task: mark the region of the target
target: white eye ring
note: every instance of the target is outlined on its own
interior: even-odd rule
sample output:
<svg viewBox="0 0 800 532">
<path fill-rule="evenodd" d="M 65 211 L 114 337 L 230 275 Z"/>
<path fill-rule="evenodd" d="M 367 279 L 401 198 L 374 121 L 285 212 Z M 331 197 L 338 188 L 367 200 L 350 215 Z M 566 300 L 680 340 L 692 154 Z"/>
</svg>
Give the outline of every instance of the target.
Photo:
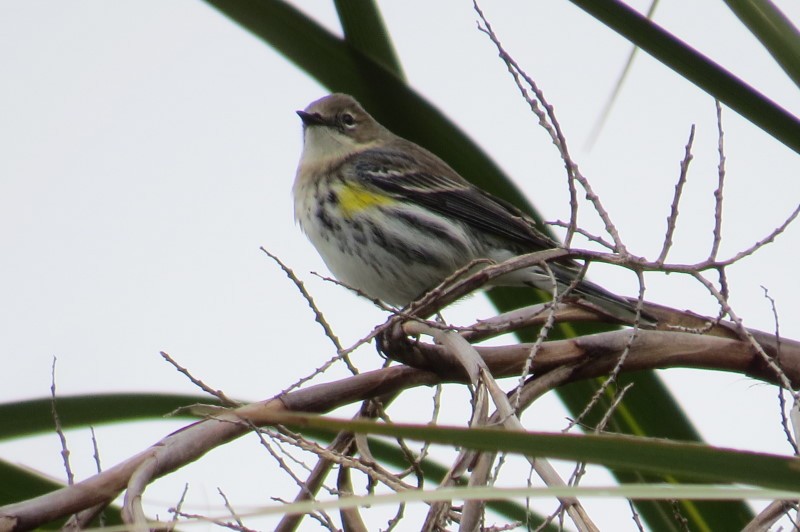
<svg viewBox="0 0 800 532">
<path fill-rule="evenodd" d="M 353 128 L 356 124 L 356 122 L 352 114 L 348 113 L 345 113 L 341 115 L 341 121 L 344 126 L 348 128 Z"/>
</svg>

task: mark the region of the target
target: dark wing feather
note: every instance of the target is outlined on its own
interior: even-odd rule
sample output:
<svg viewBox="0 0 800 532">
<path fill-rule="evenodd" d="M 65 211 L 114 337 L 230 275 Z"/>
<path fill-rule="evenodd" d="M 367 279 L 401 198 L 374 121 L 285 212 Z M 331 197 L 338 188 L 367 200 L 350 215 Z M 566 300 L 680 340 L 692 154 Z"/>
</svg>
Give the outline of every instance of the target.
<svg viewBox="0 0 800 532">
<path fill-rule="evenodd" d="M 512 205 L 468 183 L 443 162 L 431 155 L 432 160 L 416 161 L 403 152 L 383 149 L 361 152 L 352 163 L 359 179 L 365 186 L 376 189 L 385 194 L 421 205 L 433 211 L 478 231 L 489 234 L 504 240 L 523 251 L 533 251 L 558 247 L 557 243 L 536 229 L 533 221 Z"/>
<path fill-rule="evenodd" d="M 407 154 L 407 150 L 383 149 L 364 150 L 348 162 L 353 165 L 357 177 L 365 187 L 401 200 L 413 202 L 464 225 L 480 233 L 492 235 L 502 241 L 511 249 L 522 253 L 554 248 L 560 245 L 536 229 L 533 221 L 514 206 L 470 184 L 437 157 L 427 152 L 413 159 Z M 575 294 L 625 322 L 631 323 L 635 315 L 633 304 L 597 285 L 583 279 L 574 289 Z M 570 259 L 563 259 L 550 266 L 557 280 L 564 285 L 568 285 L 580 274 L 581 265 Z M 652 324 L 658 321 L 646 314 L 641 314 L 642 324 Z"/>
</svg>

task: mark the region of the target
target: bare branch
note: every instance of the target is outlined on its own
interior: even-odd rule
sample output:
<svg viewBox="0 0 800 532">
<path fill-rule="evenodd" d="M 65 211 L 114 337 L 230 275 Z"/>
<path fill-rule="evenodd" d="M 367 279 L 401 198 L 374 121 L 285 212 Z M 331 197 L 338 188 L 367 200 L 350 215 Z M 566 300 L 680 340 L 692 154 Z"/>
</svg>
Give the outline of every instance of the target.
<svg viewBox="0 0 800 532">
<path fill-rule="evenodd" d="M 619 405 L 622 401 L 628 391 L 633 387 L 633 383 L 630 383 L 614 394 L 612 403 L 609 405 L 599 423 L 594 427 L 593 432 L 598 433 L 602 432 L 605 428 Z M 586 471 L 586 462 L 579 462 L 576 466 L 568 484 L 572 486 L 577 486 L 584 475 Z M 566 433 L 578 421 L 571 421 L 567 427 L 561 431 Z"/>
<path fill-rule="evenodd" d="M 190 373 L 188 369 L 177 363 L 168 353 L 161 351 L 160 355 L 177 370 L 188 378 L 192 383 L 203 391 L 219 399 L 222 404 L 228 406 L 238 406 L 242 404 L 229 398 L 220 390 L 215 390 L 207 385 L 201 380 L 196 378 Z"/>
<path fill-rule="evenodd" d="M 355 458 L 338 453 L 333 453 L 328 449 L 320 446 L 314 442 L 305 439 L 296 434 L 293 435 L 288 431 L 284 429 L 282 431 L 269 433 L 271 436 L 277 439 L 296 446 L 300 449 L 315 454 L 343 467 L 355 469 L 363 473 L 372 479 L 383 484 L 396 491 L 401 491 L 413 489 L 415 488 L 399 480 L 392 474 L 387 474 L 374 468 L 371 464 Z"/>
<path fill-rule="evenodd" d="M 644 532 L 644 527 L 640 519 L 640 517 L 634 506 L 633 502 L 630 500 L 628 501 L 631 512 L 631 517 L 638 530 L 641 532 Z"/>
<path fill-rule="evenodd" d="M 742 529 L 742 532 L 760 532 L 770 530 L 773 524 L 790 511 L 797 508 L 796 504 L 789 501 L 774 501 L 761 511 L 746 527 Z"/>
<path fill-rule="evenodd" d="M 311 499 L 315 496 L 335 462 L 324 456 L 318 456 L 318 461 L 304 483 L 303 487 L 293 501 L 299 502 Z M 340 432 L 326 448 L 332 455 L 345 455 L 350 453 L 354 443 L 354 434 L 346 432 Z M 296 530 L 304 515 L 298 514 L 284 515 L 276 528 L 276 532 L 286 532 Z M 370 400 L 363 403 L 359 412 L 355 417 L 356 419 L 360 417 L 373 418 L 377 415 L 377 402 Z M 391 401 L 392 396 L 380 396 L 380 402 L 387 403 Z"/>
<path fill-rule="evenodd" d="M 775 238 L 785 231 L 788 226 L 793 222 L 800 212 L 800 203 L 798 205 L 784 221 L 784 222 L 777 227 L 765 237 L 758 241 L 750 247 L 734 255 L 728 259 L 723 261 L 718 261 L 713 264 L 724 266 L 727 266 L 736 262 L 747 256 L 751 255 L 766 245 L 773 242 Z"/>
<path fill-rule="evenodd" d="M 69 459 L 70 453 L 67 443 L 66 437 L 64 433 L 56 407 L 56 380 L 55 376 L 56 362 L 56 357 L 53 357 L 51 372 L 51 415 L 53 419 L 55 430 L 59 438 L 61 445 L 61 453 L 66 473 L 68 485 L 74 484 L 74 475 L 71 468 Z"/>
<path fill-rule="evenodd" d="M 560 153 L 567 172 L 567 183 L 569 192 L 570 220 L 565 238 L 565 246 L 569 247 L 577 227 L 578 219 L 578 211 L 577 190 L 575 184 L 577 177 L 577 166 L 570 156 L 565 137 L 556 118 L 552 107 L 547 101 L 543 93 L 534 81 L 505 50 L 484 14 L 478 5 L 477 0 L 473 0 L 473 6 L 484 26 L 478 25 L 478 29 L 488 36 L 497 49 L 500 57 L 505 63 L 521 94 L 528 104 L 532 112 L 537 116 L 539 123 L 547 132 Z M 527 88 L 522 84 L 521 77 L 535 95 L 536 99 L 530 97 Z M 545 111 L 538 106 L 540 101 Z"/>
<path fill-rule="evenodd" d="M 744 327 L 743 321 L 737 315 L 729 305 L 726 297 L 713 286 L 709 281 L 699 274 L 693 276 L 702 283 L 717 299 L 721 306 L 737 326 L 739 331 L 746 340 L 775 374 L 781 385 L 788 390 L 792 390 L 792 384 L 790 379 L 785 372 L 776 362 L 774 358 L 769 356 L 764 350 L 763 346 L 755 339 L 753 335 L 748 329 Z M 795 403 L 798 399 L 798 395 L 794 393 Z"/>
<path fill-rule="evenodd" d="M 365 532 L 368 530 L 361 517 L 358 508 L 347 508 L 339 510 L 344 529 L 350 532 Z M 350 477 L 350 469 L 342 466 L 339 470 L 337 478 L 337 488 L 339 492 L 339 496 L 351 496 L 355 494 Z"/>
<path fill-rule="evenodd" d="M 185 483 L 180 497 L 175 507 L 169 509 L 168 511 L 173 514 L 173 517 L 167 525 L 166 528 L 169 532 L 170 531 L 174 530 L 177 524 L 179 515 L 181 513 L 184 502 L 189 488 L 189 484 Z"/>
<path fill-rule="evenodd" d="M 405 504 L 401 502 L 398 506 L 397 512 L 393 518 L 388 521 L 385 532 L 392 532 L 400 523 L 404 516 Z"/>
<path fill-rule="evenodd" d="M 463 369 L 451 370 L 446 363 L 429 371 L 403 366 L 393 366 L 360 374 L 339 381 L 307 387 L 273 399 L 240 407 L 190 425 L 167 436 L 150 448 L 95 476 L 40 497 L 0 508 L 0 516 L 13 520 L 18 528 L 33 528 L 56 519 L 113 499 L 128 483 L 145 461 L 155 468 L 150 475 L 136 474 L 141 479 L 159 477 L 197 459 L 211 449 L 250 431 L 250 424 L 259 425 L 273 418 L 275 413 L 288 411 L 327 412 L 346 404 L 419 386 L 431 386 L 441 382 L 464 382 Z M 621 371 L 676 367 L 708 368 L 734 371 L 770 382 L 778 381 L 776 374 L 759 353 L 754 353 L 751 341 L 685 333 L 640 330 Z M 558 384 L 605 375 L 615 366 L 629 339 L 629 331 L 616 331 L 578 338 L 545 342 L 532 365 L 533 374 L 542 376 L 530 382 L 557 375 Z M 520 375 L 531 348 L 531 344 L 476 348 L 496 378 Z M 790 385 L 800 385 L 800 344 L 783 339 L 781 346 L 781 357 L 777 360 Z M 446 360 L 445 350 L 440 346 L 414 342 L 411 348 L 420 351 L 420 359 Z M 772 335 L 752 332 L 774 359 Z M 524 389 L 520 400 L 523 404 L 547 387 L 531 385 L 530 391 Z"/>
<path fill-rule="evenodd" d="M 520 399 L 520 393 L 530 373 L 531 366 L 536 355 L 539 351 L 543 343 L 547 338 L 554 325 L 555 321 L 556 306 L 560 301 L 563 296 L 558 294 L 558 283 L 553 272 L 545 262 L 545 270 L 550 278 L 552 285 L 553 299 L 548 311 L 546 320 L 540 330 L 520 375 L 516 391 L 513 396 L 514 411 L 519 413 Z M 582 270 L 565 293 L 568 293 L 584 276 L 586 269 L 586 264 Z"/>
<path fill-rule="evenodd" d="M 583 236 L 590 241 L 592 241 L 604 247 L 610 251 L 614 252 L 614 244 L 609 242 L 601 237 L 590 233 L 579 227 L 575 229 L 575 233 Z M 548 225 L 559 227 L 567 228 L 571 225 L 560 220 L 545 222 Z"/>
<path fill-rule="evenodd" d="M 781 420 L 781 424 L 788 442 L 792 448 L 795 455 L 799 453 L 797 443 L 789 426 L 789 420 L 786 415 L 786 403 L 783 388 L 778 388 L 779 409 Z M 770 296 L 767 288 L 762 285 L 761 287 L 764 292 L 764 296 L 770 303 L 771 308 L 775 325 L 775 330 L 774 334 L 775 340 L 775 348 L 778 358 L 780 358 L 781 348 L 781 344 L 780 327 L 778 314 L 775 300 Z"/>
<path fill-rule="evenodd" d="M 718 154 L 719 158 L 718 167 L 718 185 L 714 192 L 715 202 L 713 239 L 712 248 L 708 260 L 713 261 L 716 259 L 722 239 L 722 220 L 723 198 L 723 191 L 726 171 L 725 170 L 724 134 L 722 124 L 722 109 L 719 100 L 715 100 L 716 113 L 718 133 Z"/>
<path fill-rule="evenodd" d="M 688 525 L 688 521 L 682 512 L 679 501 L 673 499 L 672 503 L 673 517 L 676 523 L 680 528 L 684 532 L 691 532 Z"/>
<path fill-rule="evenodd" d="M 255 530 L 242 526 L 237 523 L 210 518 L 204 515 L 187 513 L 178 511 L 175 515 L 186 519 L 214 524 L 214 525 L 238 532 L 258 532 Z"/>
<path fill-rule="evenodd" d="M 147 485 L 157 476 L 158 460 L 156 457 L 157 452 L 154 452 L 134 469 L 128 481 L 122 512 L 123 521 L 127 524 L 133 525 L 132 528 L 135 532 L 149 532 L 150 528 L 142 506 L 142 495 Z"/>
<path fill-rule="evenodd" d="M 442 331 L 426 327 L 418 323 L 409 323 L 413 328 L 412 333 L 431 335 L 448 351 L 455 356 L 461 366 L 466 368 L 471 383 L 476 384 L 479 380 L 489 392 L 497 409 L 497 415 L 492 418 L 502 423 L 505 428 L 516 431 L 525 431 L 508 398 L 497 383 L 488 367 L 475 349 L 460 336 L 450 331 Z M 579 530 L 598 530 L 575 497 L 558 498 L 567 508 L 568 513 Z M 526 457 L 547 486 L 567 486 L 547 460 L 540 458 Z M 465 530 L 473 530 L 477 526 L 483 510 L 483 503 L 479 501 L 467 501 L 463 507 L 462 524 Z M 494 458 L 494 453 L 481 453 L 478 467 L 480 473 L 470 477 L 470 485 L 484 485 L 488 479 L 492 462 Z M 475 415 L 470 426 L 485 423 L 475 422 Z M 526 361 L 525 365 L 529 367 L 530 361 Z M 476 405 L 475 412 L 480 410 Z M 478 392 L 483 388 L 479 385 Z M 477 370 L 478 378 L 474 375 Z"/>
<path fill-rule="evenodd" d="M 321 325 L 325 334 L 331 341 L 347 367 L 354 376 L 358 371 L 352 363 L 347 354 L 342 354 L 343 348 L 340 342 L 322 313 L 317 306 L 314 300 L 305 288 L 304 283 L 295 275 L 293 270 L 283 263 L 279 258 L 268 251 L 264 247 L 260 247 L 261 251 L 275 261 L 297 288 L 313 312 L 315 317 L 315 321 Z"/>
<path fill-rule="evenodd" d="M 638 276 L 640 291 L 639 298 L 637 302 L 636 315 L 629 339 L 625 346 L 608 378 L 604 379 L 580 414 L 573 420 L 569 424 L 564 430 L 565 433 L 577 424 L 581 423 L 584 418 L 600 400 L 610 387 L 616 383 L 618 376 L 630 352 L 631 347 L 637 336 L 639 319 L 641 315 L 641 308 L 644 292 L 644 279 L 641 272 L 637 272 Z M 616 405 L 616 403 L 609 408 L 608 412 L 612 412 Z M 619 395 L 618 403 L 625 391 L 624 389 Z M 603 427 L 607 421 L 601 422 Z"/>
<path fill-rule="evenodd" d="M 294 502 L 299 502 L 313 499 L 333 466 L 333 462 L 327 458 L 319 457 L 316 465 L 301 487 L 300 493 L 295 497 Z M 327 448 L 331 453 L 338 454 L 344 454 L 352 444 L 353 440 L 353 435 L 349 433 L 339 433 Z M 283 516 L 281 520 L 274 530 L 277 532 L 284 532 L 296 530 L 303 516 L 302 514 L 288 514 Z"/>
<path fill-rule="evenodd" d="M 663 264 L 673 243 L 673 237 L 677 222 L 677 218 L 679 213 L 678 208 L 684 186 L 687 180 L 689 165 L 693 157 L 692 153 L 692 149 L 695 133 L 694 123 L 691 127 L 688 141 L 685 147 L 685 152 L 684 157 L 680 164 L 680 172 L 677 184 L 675 186 L 675 192 L 673 198 L 669 215 L 667 219 L 667 228 L 662 249 L 658 257 L 655 262 L 658 264 Z"/>
</svg>

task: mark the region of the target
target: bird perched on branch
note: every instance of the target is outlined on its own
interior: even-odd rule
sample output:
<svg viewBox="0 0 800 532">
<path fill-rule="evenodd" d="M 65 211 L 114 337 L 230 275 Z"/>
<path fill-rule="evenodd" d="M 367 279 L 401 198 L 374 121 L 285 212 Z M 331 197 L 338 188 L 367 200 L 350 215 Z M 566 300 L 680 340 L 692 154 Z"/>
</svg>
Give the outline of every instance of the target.
<svg viewBox="0 0 800 532">
<path fill-rule="evenodd" d="M 515 207 L 471 184 L 437 156 L 416 144 L 395 135 L 371 117 L 353 97 L 343 94 L 331 94 L 312 103 L 298 114 L 303 122 L 304 145 L 293 188 L 296 219 L 335 277 L 345 284 L 392 305 L 405 306 L 477 258 L 501 262 L 518 255 L 558 247 L 557 243 L 538 230 L 534 221 Z M 580 280 L 570 294 L 624 322 L 631 322 L 635 314 L 634 307 L 630 302 L 588 281 Z M 552 294 L 553 279 L 543 268 L 536 266 L 494 279 L 493 285 L 532 286 Z M 571 260 L 563 260 L 549 265 L 559 287 L 564 290 L 581 273 L 581 265 Z"/>
</svg>

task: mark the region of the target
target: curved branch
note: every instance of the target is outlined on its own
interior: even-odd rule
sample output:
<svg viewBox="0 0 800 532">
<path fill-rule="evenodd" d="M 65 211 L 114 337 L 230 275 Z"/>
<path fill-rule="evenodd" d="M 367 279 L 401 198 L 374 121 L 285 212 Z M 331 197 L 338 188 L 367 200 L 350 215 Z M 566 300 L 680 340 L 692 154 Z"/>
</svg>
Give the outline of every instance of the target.
<svg viewBox="0 0 800 532">
<path fill-rule="evenodd" d="M 406 366 L 394 366 L 294 391 L 285 395 L 224 412 L 219 416 L 198 421 L 167 436 L 153 446 L 113 467 L 85 480 L 42 496 L 0 508 L 0 530 L 17 530 L 30 529 L 111 500 L 124 490 L 135 473 L 147 462 L 153 467 L 148 476 L 153 479 L 166 475 L 201 457 L 210 450 L 249 432 L 251 425 L 265 425 L 277 412 L 298 411 L 321 413 L 372 397 L 420 386 L 430 386 L 443 382 L 469 382 L 463 370 L 444 348 L 389 335 L 383 348 L 422 365 L 422 369 Z M 677 367 L 700 368 L 738 372 L 776 385 L 777 377 L 748 342 L 736 339 L 690 333 L 638 330 L 622 371 Z M 566 340 L 544 342 L 533 362 L 532 372 L 542 374 L 571 365 L 573 371 L 563 379 L 569 382 L 605 375 L 613 368 L 629 341 L 631 331 L 621 330 Z M 476 347 L 495 377 L 517 377 L 526 362 L 531 345 L 522 344 L 496 347 Z M 783 370 L 795 388 L 800 384 L 800 343 L 782 339 L 780 353 L 776 353 L 774 342 L 769 342 L 770 334 L 754 334 L 765 350 Z M 424 369 L 432 361 L 436 367 Z"/>
</svg>

